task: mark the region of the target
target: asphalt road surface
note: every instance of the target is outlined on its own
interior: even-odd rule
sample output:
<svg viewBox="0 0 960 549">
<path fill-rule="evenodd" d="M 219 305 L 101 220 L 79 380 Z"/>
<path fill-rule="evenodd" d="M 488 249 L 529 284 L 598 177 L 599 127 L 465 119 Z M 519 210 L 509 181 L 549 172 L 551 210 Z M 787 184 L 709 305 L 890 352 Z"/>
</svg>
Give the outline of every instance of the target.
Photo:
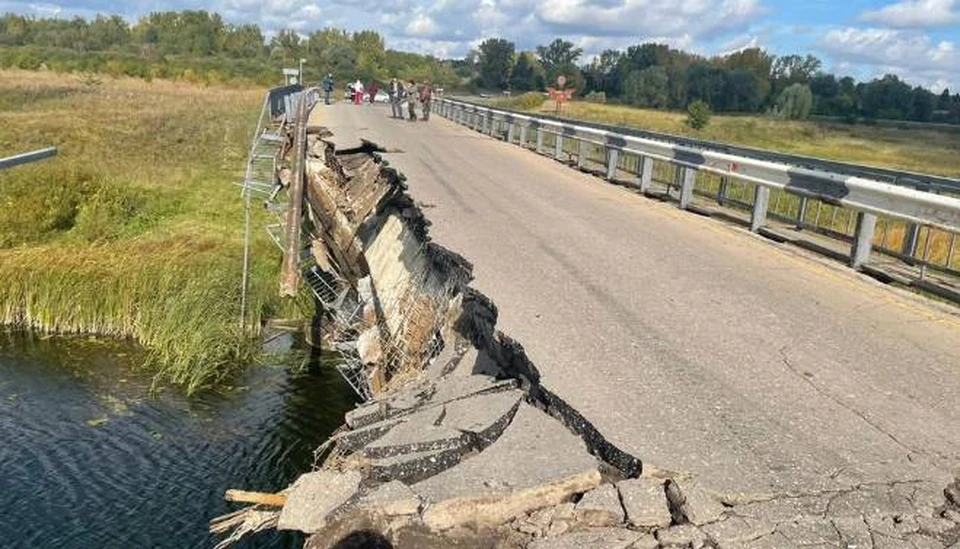
<svg viewBox="0 0 960 549">
<path fill-rule="evenodd" d="M 675 472 L 696 474 L 712 490 L 746 496 L 834 490 L 859 483 L 948 478 L 960 464 L 960 318 L 948 308 L 884 286 L 825 259 L 778 245 L 727 223 L 679 211 L 674 204 L 659 202 L 433 116 L 429 123 L 389 119 L 387 107 L 340 104 L 315 109 L 315 122 L 330 127 L 340 148 L 353 145 L 362 136 L 395 151 L 384 156 L 408 176 L 411 195 L 424 206 L 434 240 L 464 255 L 475 265 L 475 287 L 492 298 L 501 310 L 498 328 L 520 341 L 543 375 L 544 384 L 575 406 L 611 440 L 650 465 Z"/>
</svg>

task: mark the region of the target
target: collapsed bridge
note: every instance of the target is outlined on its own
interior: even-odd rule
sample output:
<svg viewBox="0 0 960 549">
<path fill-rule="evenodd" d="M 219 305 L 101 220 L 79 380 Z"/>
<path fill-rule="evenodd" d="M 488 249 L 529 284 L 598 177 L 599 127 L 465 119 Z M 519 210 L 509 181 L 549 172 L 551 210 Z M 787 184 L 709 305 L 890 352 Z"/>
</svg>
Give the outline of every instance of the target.
<svg viewBox="0 0 960 549">
<path fill-rule="evenodd" d="M 369 404 L 348 415 L 346 427 L 323 448 L 322 466 L 283 494 L 283 510 L 263 504 L 227 523 L 252 528 L 275 525 L 315 533 L 310 546 L 337 542 L 363 529 L 393 541 L 477 534 L 524 546 L 755 546 L 792 547 L 798 539 L 824 545 L 932 542 L 946 545 L 956 534 L 950 469 L 957 461 L 955 410 L 937 404 L 957 386 L 949 324 L 935 309 L 904 306 L 905 299 L 700 218 L 671 215 L 663 203 L 649 202 L 533 155 L 440 121 L 422 127 L 392 126 L 377 108 L 332 107 L 323 111 L 323 121 L 333 132 L 302 126 L 306 139 L 304 242 L 311 250 L 297 255 L 306 282 L 316 272 L 318 297 L 340 321 L 332 339 Z M 883 342 L 893 324 L 904 341 L 924 341 L 925 350 Z M 360 135 L 406 153 L 389 153 L 361 143 Z M 839 311 L 850 302 L 868 319 L 868 334 L 858 316 Z M 294 183 L 280 165 L 281 197 Z M 907 388 L 892 371 L 903 369 L 913 374 Z M 452 243 L 461 256 L 434 244 L 429 237 Z M 913 382 L 919 373 L 937 380 L 935 386 Z M 913 330 L 912 316 L 936 320 Z M 886 306 L 880 296 L 894 295 L 900 309 Z M 413 344 L 395 351 L 395 333 Z M 781 300 L 787 295 L 812 298 L 809 302 Z M 286 229 L 274 228 L 283 249 Z M 420 204 L 403 191 L 412 185 Z M 434 223 L 428 235 L 424 207 Z"/>
</svg>

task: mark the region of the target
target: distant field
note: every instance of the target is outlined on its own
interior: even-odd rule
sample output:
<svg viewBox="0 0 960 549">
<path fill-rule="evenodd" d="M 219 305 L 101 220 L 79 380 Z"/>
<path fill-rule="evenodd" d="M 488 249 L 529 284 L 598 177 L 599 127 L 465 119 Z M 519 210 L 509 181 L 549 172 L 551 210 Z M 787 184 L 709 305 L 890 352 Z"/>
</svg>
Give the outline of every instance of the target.
<svg viewBox="0 0 960 549">
<path fill-rule="evenodd" d="M 264 93 L 261 88 L 233 89 L 157 81 L 83 77 L 42 72 L 4 71 L 0 73 L 0 157 L 54 144 L 60 149 L 58 158 L 0 172 L 0 324 L 59 332 L 97 333 L 135 338 L 150 349 L 161 377 L 194 390 L 214 384 L 253 353 L 251 341 L 237 327 L 242 248 L 242 206 L 234 182 L 241 180 L 247 149 Z M 262 231 L 256 231 L 259 262 L 254 265 L 254 309 L 259 315 L 275 306 L 276 256 Z"/>
<path fill-rule="evenodd" d="M 628 126 L 728 143 L 849 162 L 956 177 L 960 177 L 960 133 L 926 129 L 905 129 L 811 121 L 785 121 L 758 115 L 714 115 L 707 128 L 697 131 L 685 125 L 686 114 L 648 109 L 574 101 L 564 106 L 563 115 L 584 120 Z M 542 106 L 526 109 L 536 111 L 553 112 L 553 102 L 545 102 Z M 504 101 L 517 106 L 519 97 Z"/>
</svg>

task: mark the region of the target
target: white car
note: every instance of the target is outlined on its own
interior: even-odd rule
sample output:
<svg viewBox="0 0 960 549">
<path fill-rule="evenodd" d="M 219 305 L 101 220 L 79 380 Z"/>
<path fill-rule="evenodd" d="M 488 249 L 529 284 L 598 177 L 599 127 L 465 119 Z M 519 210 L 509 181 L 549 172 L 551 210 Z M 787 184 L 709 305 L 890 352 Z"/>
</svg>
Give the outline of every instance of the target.
<svg viewBox="0 0 960 549">
<path fill-rule="evenodd" d="M 375 95 L 373 99 L 373 103 L 385 103 L 389 102 L 389 94 L 382 90 L 378 90 Z"/>
</svg>

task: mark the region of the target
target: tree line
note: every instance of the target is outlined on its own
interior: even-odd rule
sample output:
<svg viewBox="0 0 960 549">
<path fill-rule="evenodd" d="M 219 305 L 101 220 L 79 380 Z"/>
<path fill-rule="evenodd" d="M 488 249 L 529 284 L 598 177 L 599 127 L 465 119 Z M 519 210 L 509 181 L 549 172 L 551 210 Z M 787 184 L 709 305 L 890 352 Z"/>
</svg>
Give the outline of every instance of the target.
<svg viewBox="0 0 960 549">
<path fill-rule="evenodd" d="M 623 50 L 609 49 L 585 63 L 581 49 L 560 38 L 529 51 L 517 51 L 512 41 L 489 37 L 463 59 L 453 60 L 387 49 L 383 36 L 372 30 L 355 32 L 329 27 L 304 35 L 285 28 L 268 39 L 256 24 L 228 24 L 216 13 L 189 10 L 150 13 L 131 25 L 119 16 L 76 17 L 71 19 L 39 18 L 10 14 L 0 16 L 0 66 L 33 69 L 44 67 L 62 72 L 91 71 L 151 78 L 179 78 L 209 82 L 240 80 L 268 84 L 276 82 L 280 66 L 294 67 L 305 58 L 305 79 L 316 83 L 329 71 L 340 84 L 358 79 L 382 84 L 391 77 L 431 82 L 449 89 L 541 91 L 554 84 L 560 74 L 585 99 L 664 109 L 682 109 L 700 100 L 717 112 L 768 113 L 788 119 L 803 119 L 813 114 L 853 120 L 858 118 L 960 123 L 960 94 L 945 90 L 937 95 L 921 86 L 911 86 L 893 74 L 865 82 L 825 72 L 819 59 L 809 55 L 774 56 L 756 46 L 722 56 L 706 57 L 654 43 L 637 44 Z"/>
<path fill-rule="evenodd" d="M 469 77 L 456 72 L 457 62 L 418 54 L 387 49 L 383 38 L 379 33 L 369 30 L 352 33 L 342 29 L 330 27 L 303 36 L 289 29 L 283 29 L 268 40 L 256 24 L 233 25 L 224 22 L 219 14 L 204 11 L 152 12 L 131 25 L 119 16 L 75 17 L 71 19 L 37 18 L 8 13 L 0 17 L 0 66 L 28 69 L 46 68 L 64 72 L 99 72 L 148 78 L 170 78 L 212 82 L 242 80 L 264 84 L 277 83 L 280 67 L 297 67 L 300 59 L 304 59 L 305 81 L 317 83 L 329 72 L 340 85 L 359 79 L 365 82 L 382 82 L 392 77 L 432 81 L 441 86 L 456 87 Z"/>
<path fill-rule="evenodd" d="M 911 86 L 892 73 L 868 82 L 858 82 L 850 76 L 838 77 L 822 70 L 822 62 L 814 56 L 775 56 L 755 46 L 722 56 L 706 57 L 671 48 L 665 44 L 645 43 L 629 47 L 624 50 L 607 49 L 587 63 L 581 64 L 582 50 L 570 42 L 559 38 L 532 51 L 516 51 L 513 43 L 500 38 L 484 40 L 466 59 L 476 68 L 476 84 L 485 88 L 520 92 L 541 90 L 554 85 L 559 74 L 585 98 L 600 101 L 612 101 L 641 107 L 665 109 L 684 109 L 693 102 L 702 101 L 718 112 L 767 113 L 790 119 L 803 119 L 813 114 L 854 120 L 858 118 L 902 120 L 960 124 L 960 93 L 952 94 L 946 89 L 937 95 L 922 86 Z"/>
</svg>

